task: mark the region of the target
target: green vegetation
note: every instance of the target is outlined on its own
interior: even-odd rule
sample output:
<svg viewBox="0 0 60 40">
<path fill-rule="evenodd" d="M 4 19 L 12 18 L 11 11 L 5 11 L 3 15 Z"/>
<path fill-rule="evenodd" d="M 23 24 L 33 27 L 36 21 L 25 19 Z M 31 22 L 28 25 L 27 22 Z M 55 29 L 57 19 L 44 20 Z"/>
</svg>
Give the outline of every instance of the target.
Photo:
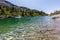
<svg viewBox="0 0 60 40">
<path fill-rule="evenodd" d="M 55 15 L 60 14 L 60 11 L 55 11 L 55 12 L 50 14 L 51 16 Z"/>
<path fill-rule="evenodd" d="M 34 10 L 24 7 L 12 6 L 13 7 L 5 6 L 0 5 L 0 19 L 3 15 L 3 19 L 5 17 L 14 17 L 19 16 L 23 17 L 36 16 L 47 16 L 49 14 L 46 14 L 46 13 L 42 11 Z"/>
</svg>

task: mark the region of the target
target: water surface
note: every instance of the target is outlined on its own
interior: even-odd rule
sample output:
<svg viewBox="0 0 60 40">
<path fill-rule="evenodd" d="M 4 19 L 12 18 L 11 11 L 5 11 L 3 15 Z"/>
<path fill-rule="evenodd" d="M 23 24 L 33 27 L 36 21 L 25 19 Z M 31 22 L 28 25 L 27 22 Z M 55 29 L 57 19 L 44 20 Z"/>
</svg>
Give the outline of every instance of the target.
<svg viewBox="0 0 60 40">
<path fill-rule="evenodd" d="M 19 28 L 25 30 L 27 30 L 23 28 L 30 27 L 49 27 L 47 26 L 54 23 L 54 21 L 50 18 L 52 17 L 44 16 L 38 16 L 36 17 L 31 17 L 19 18 L 10 18 L 4 19 L 0 19 L 0 34 L 5 33 L 12 31 L 13 31 Z"/>
</svg>

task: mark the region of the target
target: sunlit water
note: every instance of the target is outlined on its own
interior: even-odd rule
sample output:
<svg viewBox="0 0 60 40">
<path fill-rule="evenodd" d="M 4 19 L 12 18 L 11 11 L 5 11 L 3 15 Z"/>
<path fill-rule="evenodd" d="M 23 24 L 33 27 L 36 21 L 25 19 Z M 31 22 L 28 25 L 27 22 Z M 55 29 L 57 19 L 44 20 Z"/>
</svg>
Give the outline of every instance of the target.
<svg viewBox="0 0 60 40">
<path fill-rule="evenodd" d="M 53 20 L 49 17 L 46 16 L 42 17 L 32 17 L 20 18 L 14 18 L 2 19 L 0 21 L 0 34 L 3 33 L 4 33 L 15 30 L 16 28 L 20 28 L 31 27 L 47 27 L 48 25 L 53 23 Z"/>
<path fill-rule="evenodd" d="M 28 35 L 30 35 L 29 37 L 33 37 L 34 36 L 34 37 L 37 37 L 36 39 L 35 38 L 32 39 L 37 40 L 38 37 L 39 37 L 38 34 L 40 35 L 40 33 L 42 34 L 40 31 L 40 29 L 42 29 L 42 28 L 47 28 L 50 27 L 49 25 L 53 25 L 54 24 L 54 20 L 51 17 L 48 17 L 49 16 L 25 17 L 25 18 L 6 18 L 6 19 L 0 19 L 0 38 L 2 40 L 2 38 L 4 38 L 3 40 L 5 40 L 5 38 L 10 38 L 10 37 L 16 38 L 16 40 L 17 40 L 17 38 L 22 38 L 24 40 L 24 37 L 26 40 L 30 40 L 30 39 L 28 39 Z M 46 32 L 45 29 L 42 32 L 44 33 L 45 32 Z M 12 39 L 12 40 L 15 40 L 15 39 Z M 43 34 L 44 36 L 45 34 Z M 8 39 L 6 39 L 6 40 L 8 40 Z M 39 33 L 37 34 L 37 33 Z M 31 34 L 31 35 L 30 34 Z M 26 39 L 27 38 L 27 39 Z M 19 40 L 20 40 L 20 39 Z"/>
</svg>

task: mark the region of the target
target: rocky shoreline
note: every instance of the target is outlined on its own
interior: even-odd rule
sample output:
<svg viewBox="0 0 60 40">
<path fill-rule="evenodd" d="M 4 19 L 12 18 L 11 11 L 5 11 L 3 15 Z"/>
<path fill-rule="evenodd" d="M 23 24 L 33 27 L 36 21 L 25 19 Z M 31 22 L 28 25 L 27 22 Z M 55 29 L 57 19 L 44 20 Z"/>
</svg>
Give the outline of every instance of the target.
<svg viewBox="0 0 60 40">
<path fill-rule="evenodd" d="M 23 16 L 18 15 L 20 16 L 12 15 L 0 15 L 0 19 L 9 18 L 21 18 Z"/>
<path fill-rule="evenodd" d="M 54 24 L 48 25 L 45 27 L 36 26 L 32 27 L 21 27 L 23 28 L 18 27 L 16 30 L 9 32 L 5 34 L 1 34 L 0 36 L 0 40 L 60 40 L 60 29 L 59 31 L 60 27 L 60 20 L 54 20 Z M 25 31 L 25 29 L 26 29 L 26 30 Z"/>
<path fill-rule="evenodd" d="M 60 14 L 51 16 L 53 18 L 51 19 L 55 19 L 60 18 Z"/>
</svg>

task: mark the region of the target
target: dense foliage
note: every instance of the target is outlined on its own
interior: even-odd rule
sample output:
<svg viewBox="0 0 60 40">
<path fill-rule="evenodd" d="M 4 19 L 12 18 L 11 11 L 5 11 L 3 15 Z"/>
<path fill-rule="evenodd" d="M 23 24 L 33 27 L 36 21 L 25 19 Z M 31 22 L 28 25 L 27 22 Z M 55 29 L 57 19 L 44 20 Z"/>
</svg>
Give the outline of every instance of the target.
<svg viewBox="0 0 60 40">
<path fill-rule="evenodd" d="M 44 13 L 46 12 L 36 10 L 32 10 L 28 8 L 24 7 L 12 6 L 14 7 L 4 6 L 0 5 L 0 15 L 3 15 L 8 17 L 19 16 L 23 17 L 34 16 L 45 16 L 49 14 Z"/>
</svg>

